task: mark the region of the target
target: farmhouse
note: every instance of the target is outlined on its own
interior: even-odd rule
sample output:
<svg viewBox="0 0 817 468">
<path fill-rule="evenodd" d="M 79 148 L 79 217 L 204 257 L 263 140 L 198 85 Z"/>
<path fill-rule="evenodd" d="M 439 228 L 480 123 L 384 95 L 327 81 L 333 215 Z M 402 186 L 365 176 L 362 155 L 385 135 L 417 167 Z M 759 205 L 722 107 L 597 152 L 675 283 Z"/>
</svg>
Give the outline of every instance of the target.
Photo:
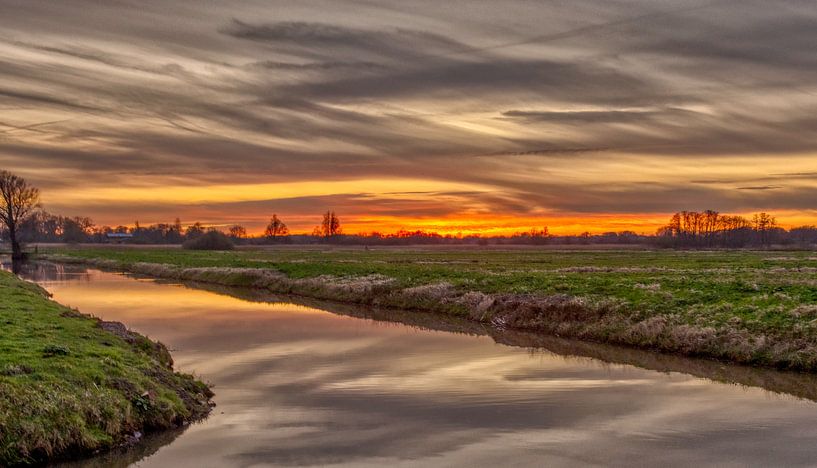
<svg viewBox="0 0 817 468">
<path fill-rule="evenodd" d="M 129 233 L 109 233 L 105 235 L 108 242 L 119 243 L 123 243 L 133 239 L 133 234 Z"/>
</svg>

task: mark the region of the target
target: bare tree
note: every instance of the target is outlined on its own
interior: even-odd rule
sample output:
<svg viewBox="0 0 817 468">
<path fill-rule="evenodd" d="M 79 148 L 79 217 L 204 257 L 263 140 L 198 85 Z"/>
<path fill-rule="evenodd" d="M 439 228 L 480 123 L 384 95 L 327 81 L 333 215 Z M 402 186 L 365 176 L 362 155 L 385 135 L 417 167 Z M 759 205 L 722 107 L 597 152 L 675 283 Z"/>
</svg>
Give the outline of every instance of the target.
<svg viewBox="0 0 817 468">
<path fill-rule="evenodd" d="M 330 210 L 324 214 L 321 226 L 320 227 L 320 232 L 323 237 L 333 237 L 342 233 L 341 224 L 339 219 L 336 215 L 334 211 Z"/>
<path fill-rule="evenodd" d="M 184 236 L 187 240 L 197 238 L 205 234 L 205 229 L 201 222 L 196 222 L 192 225 L 188 226 L 185 232 Z"/>
<path fill-rule="evenodd" d="M 247 229 L 240 225 L 234 225 L 229 228 L 229 233 L 230 237 L 237 239 L 242 239 L 247 237 Z"/>
<path fill-rule="evenodd" d="M 271 219 L 265 230 L 265 236 L 271 238 L 275 238 L 284 236 L 288 236 L 289 232 L 287 227 L 274 213 Z"/>
<path fill-rule="evenodd" d="M 30 217 L 35 209 L 39 207 L 39 189 L 29 185 L 24 179 L 2 169 L 0 173 L 0 221 L 5 225 L 12 247 L 13 260 L 22 258 L 22 250 L 18 233 L 18 227 Z"/>
<path fill-rule="evenodd" d="M 753 220 L 754 229 L 756 230 L 760 238 L 760 243 L 764 246 L 771 244 L 771 233 L 777 226 L 776 220 L 772 215 L 762 212 L 754 215 Z"/>
</svg>

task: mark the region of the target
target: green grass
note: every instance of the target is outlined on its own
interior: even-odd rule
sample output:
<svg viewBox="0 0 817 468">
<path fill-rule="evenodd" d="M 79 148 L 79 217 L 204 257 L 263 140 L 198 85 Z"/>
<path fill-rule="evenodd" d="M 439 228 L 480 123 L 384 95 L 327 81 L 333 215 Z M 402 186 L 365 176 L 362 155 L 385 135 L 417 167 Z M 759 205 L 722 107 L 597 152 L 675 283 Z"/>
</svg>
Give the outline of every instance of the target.
<svg viewBox="0 0 817 468">
<path fill-rule="evenodd" d="M 41 288 L 0 271 L 0 466 L 34 463 L 56 458 L 72 457 L 115 446 L 135 432 L 173 427 L 206 414 L 207 400 L 211 394 L 205 385 L 189 376 L 172 372 L 169 354 L 164 347 L 136 334 L 119 335 L 103 330 L 99 321 L 66 308 L 48 299 Z"/>
<path fill-rule="evenodd" d="M 605 327 L 591 330 L 565 327 L 564 333 L 586 338 L 738 360 L 742 362 L 817 370 L 817 253 L 798 251 L 642 251 L 486 250 L 386 249 L 381 250 L 284 248 L 269 250 L 248 250 L 229 252 L 193 252 L 174 249 L 60 249 L 59 254 L 81 259 L 106 259 L 116 261 L 123 269 L 140 262 L 172 265 L 182 268 L 220 267 L 276 270 L 294 281 L 327 275 L 345 279 L 380 275 L 393 279 L 392 290 L 446 282 L 460 293 L 474 291 L 498 297 L 505 295 L 547 297 L 563 295 L 582 299 L 589 304 L 615 304 L 614 310 L 604 313 Z M 520 326 L 554 330 L 539 306 L 536 327 L 530 320 L 513 322 Z M 713 347 L 713 340 L 730 340 L 742 350 L 723 353 Z M 406 306 L 424 309 L 433 308 L 427 299 Z M 767 337 L 775 343 L 762 343 Z"/>
</svg>

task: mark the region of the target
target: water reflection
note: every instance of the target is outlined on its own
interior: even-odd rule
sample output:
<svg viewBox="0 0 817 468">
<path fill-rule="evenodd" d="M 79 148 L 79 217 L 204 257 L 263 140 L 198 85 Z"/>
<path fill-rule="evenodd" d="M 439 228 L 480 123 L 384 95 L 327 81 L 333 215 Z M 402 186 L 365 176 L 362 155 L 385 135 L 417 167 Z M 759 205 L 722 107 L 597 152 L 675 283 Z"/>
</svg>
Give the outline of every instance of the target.
<svg viewBox="0 0 817 468">
<path fill-rule="evenodd" d="M 802 398 L 817 401 L 817 376 L 798 372 L 783 372 L 771 369 L 731 365 L 715 360 L 690 358 L 625 347 L 567 339 L 518 330 L 503 330 L 451 316 L 357 306 L 308 298 L 276 295 L 255 289 L 233 288 L 201 283 L 185 283 L 188 287 L 205 290 L 254 302 L 287 302 L 349 316 L 412 326 L 422 329 L 491 337 L 496 343 L 527 348 L 531 354 L 546 352 L 561 355 L 567 358 L 588 358 L 613 364 L 627 364 L 664 373 L 675 372 L 683 373 L 720 382 L 760 388 L 776 393 L 783 393 Z"/>
<path fill-rule="evenodd" d="M 683 374 L 678 371 L 814 398 L 815 379 L 811 376 L 750 369 L 510 332 L 500 333 L 451 318 L 358 309 L 310 301 L 295 304 L 251 291 L 206 291 L 94 271 L 43 267 L 37 275 L 58 301 L 110 320 L 118 320 L 169 345 L 181 370 L 193 371 L 215 384 L 217 413 L 140 462 L 138 466 L 273 466 L 290 465 L 405 466 L 656 465 L 812 465 L 817 456 L 817 406 L 813 402 L 756 388 L 720 383 Z"/>
<path fill-rule="evenodd" d="M 59 463 L 60 468 L 124 468 L 136 463 L 154 454 L 161 448 L 171 443 L 185 431 L 184 427 L 183 429 L 170 430 L 145 436 L 138 444 L 122 447 L 96 457 L 90 459 Z"/>
<path fill-rule="evenodd" d="M 0 262 L 0 267 L 4 270 L 12 272 L 15 274 L 20 274 L 24 267 L 24 262 L 20 259 L 13 259 L 9 257 L 3 256 Z"/>
</svg>

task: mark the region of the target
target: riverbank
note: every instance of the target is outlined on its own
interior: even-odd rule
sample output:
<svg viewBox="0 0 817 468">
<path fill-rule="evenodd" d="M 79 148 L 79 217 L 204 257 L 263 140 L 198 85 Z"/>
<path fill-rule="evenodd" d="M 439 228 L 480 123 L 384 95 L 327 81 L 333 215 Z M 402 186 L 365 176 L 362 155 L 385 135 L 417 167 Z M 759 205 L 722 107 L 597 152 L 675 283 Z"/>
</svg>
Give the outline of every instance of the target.
<svg viewBox="0 0 817 468">
<path fill-rule="evenodd" d="M 404 310 L 369 307 L 299 296 L 277 294 L 256 288 L 236 288 L 209 283 L 181 282 L 184 286 L 259 304 L 288 303 L 308 308 L 328 311 L 334 314 L 384 323 L 406 325 L 417 329 L 489 337 L 497 344 L 528 349 L 532 353 L 551 353 L 566 357 L 581 359 L 587 358 L 612 365 L 625 365 L 659 372 L 663 374 L 678 373 L 693 376 L 715 382 L 735 384 L 745 387 L 758 387 L 773 393 L 789 395 L 817 402 L 817 375 L 803 372 L 782 371 L 766 367 L 730 365 L 721 361 L 648 351 L 630 347 L 564 338 L 532 331 L 501 328 L 448 314 L 438 314 Z M 80 264 L 73 268 L 85 268 Z"/>
<path fill-rule="evenodd" d="M 188 252 L 176 250 L 75 249 L 48 253 L 46 257 L 55 261 L 83 263 L 99 267 L 176 280 L 260 288 L 274 292 L 357 304 L 452 314 L 502 329 L 527 330 L 565 337 L 655 350 L 674 354 L 709 357 L 744 364 L 817 372 L 817 258 L 811 252 L 672 252 L 563 252 L 441 251 L 279 250 L 228 252 Z"/>
<path fill-rule="evenodd" d="M 118 322 L 104 322 L 65 307 L 49 299 L 46 291 L 7 272 L 0 272 L 0 429 L 0 466 L 39 463 L 88 455 L 136 441 L 145 433 L 181 427 L 206 416 L 210 411 L 212 393 L 206 385 L 189 375 L 173 372 L 173 360 L 165 346 L 129 330 Z"/>
</svg>

